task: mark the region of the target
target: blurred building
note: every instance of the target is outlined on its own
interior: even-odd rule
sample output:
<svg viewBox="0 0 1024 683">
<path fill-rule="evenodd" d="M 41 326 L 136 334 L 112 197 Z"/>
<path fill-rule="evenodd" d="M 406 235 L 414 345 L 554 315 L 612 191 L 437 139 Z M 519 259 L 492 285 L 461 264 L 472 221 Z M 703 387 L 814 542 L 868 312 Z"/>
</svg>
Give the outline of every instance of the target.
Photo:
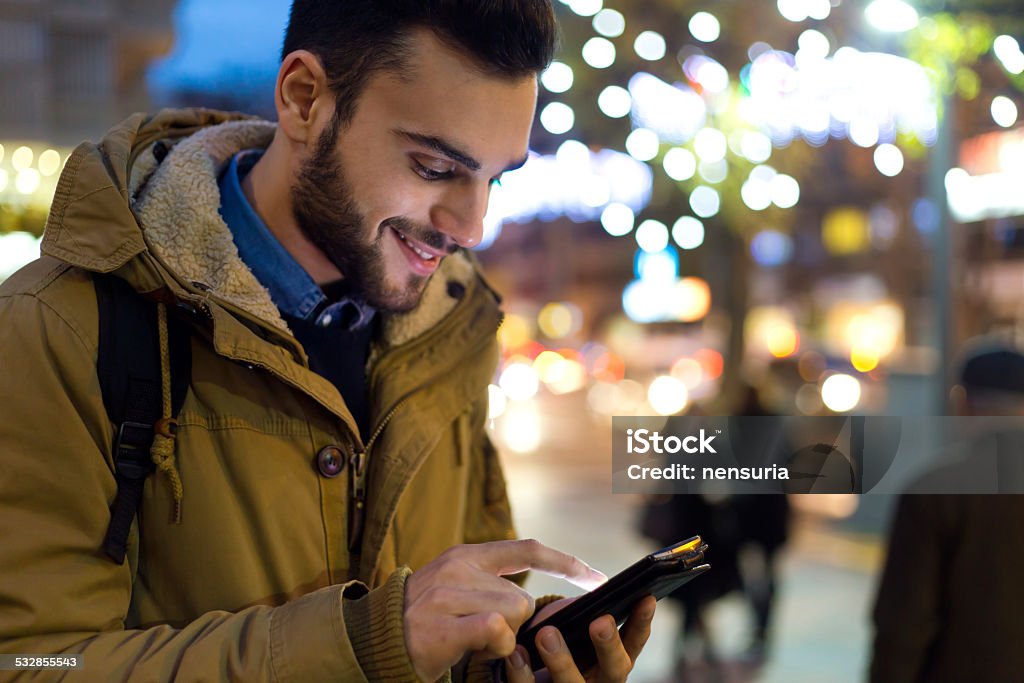
<svg viewBox="0 0 1024 683">
<path fill-rule="evenodd" d="M 72 147 L 84 139 L 96 139 L 116 121 L 133 112 L 149 109 L 145 77 L 148 64 L 169 50 L 173 41 L 172 12 L 176 3 L 172 0 L 0 0 L 0 233 L 23 231 L 40 233 L 59 172 Z"/>
<path fill-rule="evenodd" d="M 173 39 L 171 17 L 174 0 L 149 0 L 140 3 L 127 0 L 1 0 L 0 5 L 0 136 L 9 139 L 40 140 L 67 146 L 104 132 L 111 122 L 124 113 L 148 108 L 144 74 L 150 62 L 170 49 Z"/>
</svg>

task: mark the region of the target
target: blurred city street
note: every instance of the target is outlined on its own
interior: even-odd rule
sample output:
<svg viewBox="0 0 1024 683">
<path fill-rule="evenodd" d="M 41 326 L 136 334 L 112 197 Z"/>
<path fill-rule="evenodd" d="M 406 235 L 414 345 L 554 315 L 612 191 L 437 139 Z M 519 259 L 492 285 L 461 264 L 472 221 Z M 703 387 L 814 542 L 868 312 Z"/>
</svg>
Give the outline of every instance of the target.
<svg viewBox="0 0 1024 683">
<path fill-rule="evenodd" d="M 648 683 L 688 680 L 756 681 L 798 683 L 843 683 L 863 680 L 870 644 L 869 615 L 881 553 L 878 536 L 840 531 L 817 517 L 797 514 L 792 540 L 783 552 L 773 627 L 775 634 L 765 667 L 756 673 L 738 664 L 726 664 L 727 676 L 718 679 L 698 673 L 686 680 L 675 669 L 674 640 L 680 624 L 680 610 L 672 601 L 660 602 L 652 636 L 631 680 Z M 610 428 L 599 426 L 590 419 L 580 393 L 565 396 L 537 398 L 531 403 L 532 427 L 517 422 L 517 430 L 537 429 L 537 449 L 519 454 L 502 447 L 502 417 L 495 421 L 492 432 L 502 452 L 519 534 L 575 554 L 610 576 L 657 547 L 636 531 L 643 501 L 636 495 L 611 495 L 611 455 Z M 710 623 L 725 659 L 739 655 L 747 645 L 752 620 L 740 596 L 732 594 L 711 609 Z M 534 574 L 526 587 L 535 595 L 578 593 L 574 587 L 556 579 Z M 709 561 L 714 566 L 714 537 L 705 537 L 711 546 Z M 707 533 L 695 527 L 692 534 Z"/>
</svg>

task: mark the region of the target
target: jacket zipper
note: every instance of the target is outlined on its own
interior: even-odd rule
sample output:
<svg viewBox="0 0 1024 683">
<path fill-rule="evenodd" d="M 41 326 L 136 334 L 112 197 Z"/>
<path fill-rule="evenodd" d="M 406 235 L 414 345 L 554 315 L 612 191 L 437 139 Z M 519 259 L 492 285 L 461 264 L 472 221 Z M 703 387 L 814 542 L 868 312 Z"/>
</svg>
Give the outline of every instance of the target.
<svg viewBox="0 0 1024 683">
<path fill-rule="evenodd" d="M 365 524 L 365 501 L 366 479 L 368 454 L 371 448 L 399 408 L 414 394 L 415 390 L 405 396 L 390 409 L 371 436 L 363 449 L 355 449 L 350 459 L 351 473 L 351 485 L 349 527 L 349 551 L 354 552 L 360 545 Z"/>
<path fill-rule="evenodd" d="M 349 527 L 349 551 L 354 553 L 361 543 L 365 524 L 365 514 L 366 502 L 365 491 L 368 456 L 371 448 L 399 408 L 424 386 L 430 384 L 435 377 L 445 374 L 446 370 L 432 377 L 407 393 L 389 409 L 370 437 L 363 450 L 354 450 L 350 460 L 351 472 L 351 485 Z M 503 311 L 500 315 L 496 329 L 499 328 L 504 319 Z M 483 337 L 485 344 L 488 337 Z"/>
</svg>

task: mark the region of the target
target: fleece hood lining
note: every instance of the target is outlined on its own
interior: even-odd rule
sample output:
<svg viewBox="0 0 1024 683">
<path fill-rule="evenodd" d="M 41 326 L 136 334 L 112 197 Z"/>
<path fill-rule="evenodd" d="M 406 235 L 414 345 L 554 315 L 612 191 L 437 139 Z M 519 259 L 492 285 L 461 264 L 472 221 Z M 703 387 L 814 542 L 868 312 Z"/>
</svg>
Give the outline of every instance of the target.
<svg viewBox="0 0 1024 683">
<path fill-rule="evenodd" d="M 203 284 L 215 296 L 238 307 L 283 331 L 289 331 L 269 293 L 240 257 L 230 230 L 219 213 L 220 193 L 217 181 L 220 170 L 238 151 L 270 145 L 276 126 L 266 121 L 246 120 L 227 122 L 205 128 L 172 146 L 160 162 L 152 149 L 142 150 L 132 168 L 128 190 L 147 245 L 181 280 Z M 468 289 L 476 271 L 470 259 L 461 251 L 445 258 L 430 280 L 417 307 L 408 313 L 382 315 L 384 348 L 403 344 L 433 327 L 454 308 L 459 301 L 449 294 L 453 281 Z"/>
</svg>

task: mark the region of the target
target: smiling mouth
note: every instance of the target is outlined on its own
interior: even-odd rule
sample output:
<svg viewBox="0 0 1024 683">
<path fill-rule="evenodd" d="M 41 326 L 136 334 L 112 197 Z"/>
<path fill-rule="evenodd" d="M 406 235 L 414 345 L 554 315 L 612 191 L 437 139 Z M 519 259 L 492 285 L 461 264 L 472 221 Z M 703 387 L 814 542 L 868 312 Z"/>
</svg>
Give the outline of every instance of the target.
<svg viewBox="0 0 1024 683">
<path fill-rule="evenodd" d="M 405 245 L 421 259 L 425 262 L 430 263 L 438 261 L 439 257 L 433 254 L 427 252 L 418 247 L 407 238 L 402 232 L 395 230 L 395 232 Z"/>
</svg>

